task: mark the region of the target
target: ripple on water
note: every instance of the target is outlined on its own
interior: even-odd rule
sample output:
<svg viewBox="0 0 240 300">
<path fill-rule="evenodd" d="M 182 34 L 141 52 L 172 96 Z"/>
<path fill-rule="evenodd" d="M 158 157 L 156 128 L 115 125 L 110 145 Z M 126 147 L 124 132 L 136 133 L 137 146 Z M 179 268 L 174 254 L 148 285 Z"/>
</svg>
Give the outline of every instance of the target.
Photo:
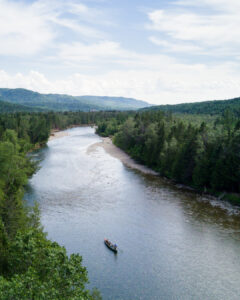
<svg viewBox="0 0 240 300">
<path fill-rule="evenodd" d="M 240 291 L 240 242 L 239 238 L 240 224 L 239 210 L 227 204 L 205 196 L 197 195 L 193 192 L 174 186 L 165 180 L 155 176 L 145 175 L 126 167 L 116 158 L 111 156 L 101 147 L 90 146 L 100 142 L 93 129 L 84 127 L 68 130 L 68 136 L 49 142 L 47 147 L 34 153 L 35 159 L 42 158 L 41 168 L 30 181 L 25 197 L 31 204 L 35 198 L 40 204 L 42 222 L 50 238 L 65 246 L 69 253 L 78 252 L 83 256 L 83 262 L 88 268 L 91 285 L 99 288 L 105 299 L 145 299 L 239 299 Z M 119 252 L 117 256 L 107 249 L 102 241 L 106 237 L 119 245 Z"/>
</svg>

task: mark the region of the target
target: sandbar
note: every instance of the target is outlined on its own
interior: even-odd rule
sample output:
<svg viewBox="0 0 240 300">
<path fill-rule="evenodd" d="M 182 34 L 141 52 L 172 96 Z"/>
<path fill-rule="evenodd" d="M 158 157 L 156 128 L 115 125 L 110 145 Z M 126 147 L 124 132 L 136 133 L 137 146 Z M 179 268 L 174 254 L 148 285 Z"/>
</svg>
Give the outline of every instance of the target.
<svg viewBox="0 0 240 300">
<path fill-rule="evenodd" d="M 104 137 L 106 138 L 102 138 L 101 137 L 102 141 L 98 143 L 96 143 L 88 147 L 87 152 L 89 154 L 95 151 L 98 147 L 102 147 L 107 153 L 114 157 L 118 159 L 125 165 L 130 168 L 134 169 L 146 174 L 156 175 L 160 175 L 158 173 L 145 166 L 138 163 L 133 160 L 129 155 L 119 148 L 114 145 L 109 137 Z"/>
<path fill-rule="evenodd" d="M 52 130 L 50 136 L 48 140 L 49 141 L 59 138 L 66 136 L 67 136 L 70 134 L 66 131 Z"/>
</svg>

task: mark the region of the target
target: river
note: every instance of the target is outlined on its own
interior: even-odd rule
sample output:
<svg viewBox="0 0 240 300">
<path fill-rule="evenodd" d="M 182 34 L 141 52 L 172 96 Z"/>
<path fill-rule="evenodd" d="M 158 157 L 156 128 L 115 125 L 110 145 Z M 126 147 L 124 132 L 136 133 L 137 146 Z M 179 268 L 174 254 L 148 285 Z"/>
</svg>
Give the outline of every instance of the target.
<svg viewBox="0 0 240 300">
<path fill-rule="evenodd" d="M 111 156 L 100 146 L 88 152 L 90 146 L 101 141 L 91 127 L 81 127 L 67 130 L 68 136 L 49 141 L 46 147 L 35 152 L 32 156 L 41 161 L 39 170 L 31 179 L 24 198 L 31 204 L 35 200 L 39 203 L 42 223 L 49 238 L 66 247 L 68 253 L 80 253 L 83 258 L 83 265 L 88 268 L 90 287 L 96 287 L 100 290 L 104 300 L 165 299 L 232 299 L 240 299 L 240 217 L 239 210 L 230 206 L 175 186 L 156 176 L 142 174 L 123 165 L 120 160 Z M 119 251 L 117 256 L 102 243 L 105 237 L 118 244 Z"/>
</svg>

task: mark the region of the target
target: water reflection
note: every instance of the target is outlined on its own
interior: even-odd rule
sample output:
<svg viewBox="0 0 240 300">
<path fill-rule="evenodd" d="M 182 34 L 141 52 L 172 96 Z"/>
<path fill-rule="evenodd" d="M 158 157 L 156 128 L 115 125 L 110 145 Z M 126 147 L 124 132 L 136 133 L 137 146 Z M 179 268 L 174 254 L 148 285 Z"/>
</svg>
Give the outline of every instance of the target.
<svg viewBox="0 0 240 300">
<path fill-rule="evenodd" d="M 224 204 L 220 206 L 205 196 L 199 196 L 190 191 L 177 188 L 164 180 L 150 175 L 144 175 L 123 166 L 121 162 L 109 155 L 100 147 L 89 153 L 87 151 L 89 146 L 100 141 L 91 128 L 76 128 L 69 130 L 69 136 L 49 142 L 49 146 L 34 154 L 41 159 L 41 168 L 31 180 L 29 189 L 25 195 L 29 202 L 35 199 L 39 202 L 44 226 L 50 237 L 66 247 L 69 253 L 78 251 L 83 257 L 83 261 L 89 271 L 91 286 L 97 286 L 101 291 L 105 299 L 238 299 L 240 292 L 240 252 L 239 229 L 240 221 L 239 212 Z M 106 248 L 102 240 L 106 237 L 117 242 L 120 252 L 116 255 Z"/>
</svg>

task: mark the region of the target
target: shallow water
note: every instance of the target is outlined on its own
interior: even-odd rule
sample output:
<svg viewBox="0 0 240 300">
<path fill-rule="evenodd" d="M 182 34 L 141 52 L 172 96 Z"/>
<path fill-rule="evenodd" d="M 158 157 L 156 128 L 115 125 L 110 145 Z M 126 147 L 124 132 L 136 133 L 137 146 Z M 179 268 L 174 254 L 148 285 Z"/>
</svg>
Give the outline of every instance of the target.
<svg viewBox="0 0 240 300">
<path fill-rule="evenodd" d="M 50 239 L 55 240 L 66 247 L 69 253 L 78 252 L 83 256 L 83 264 L 87 267 L 91 286 L 97 287 L 101 292 L 104 299 L 118 300 L 147 299 L 240 299 L 240 217 L 238 209 L 234 209 L 229 205 L 212 200 L 178 188 L 157 177 L 145 175 L 125 167 L 120 161 L 106 153 L 102 147 L 97 147 L 95 151 L 87 152 L 89 146 L 100 141 L 93 128 L 84 127 L 71 129 L 68 136 L 50 141 L 45 148 L 34 153 L 35 159 L 41 159 L 41 168 L 30 181 L 25 197 L 30 204 L 36 199 L 40 205 L 42 223 Z M 102 243 L 105 237 L 118 244 L 119 252 L 117 256 Z"/>
</svg>

